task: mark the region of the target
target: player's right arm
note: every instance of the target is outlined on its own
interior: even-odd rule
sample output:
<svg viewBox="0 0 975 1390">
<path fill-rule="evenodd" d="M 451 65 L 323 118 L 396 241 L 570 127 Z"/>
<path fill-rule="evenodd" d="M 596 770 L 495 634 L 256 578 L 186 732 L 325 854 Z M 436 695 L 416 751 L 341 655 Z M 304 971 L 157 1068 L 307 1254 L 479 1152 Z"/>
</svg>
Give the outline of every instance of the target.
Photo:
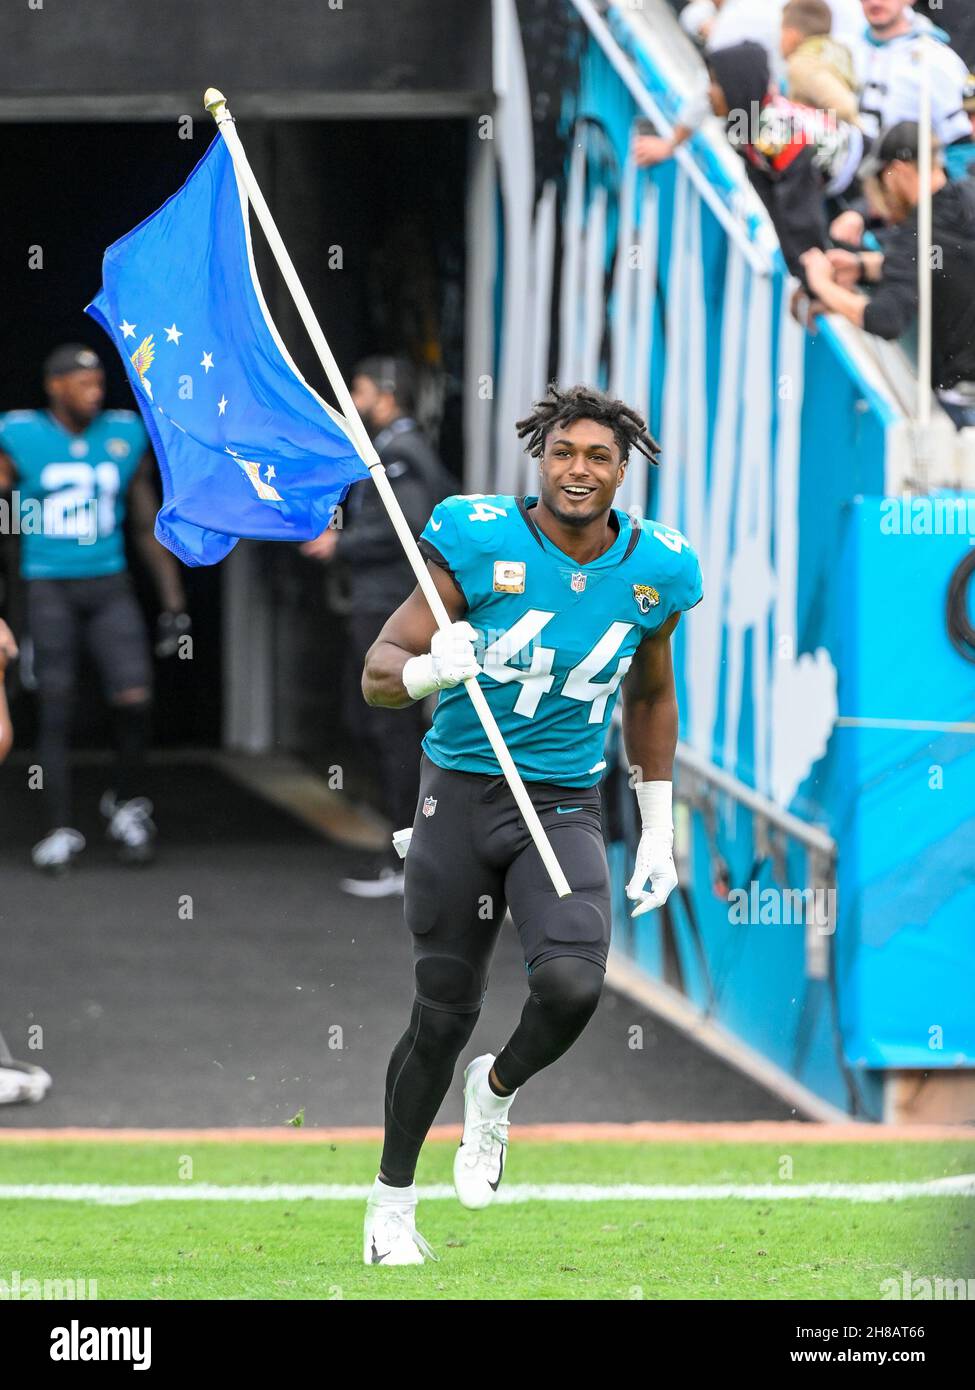
<svg viewBox="0 0 975 1390">
<path fill-rule="evenodd" d="M 450 616 L 452 627 L 449 634 L 441 633 L 419 585 L 388 619 L 366 656 L 362 679 L 362 691 L 367 704 L 392 708 L 404 707 L 436 690 L 450 688 L 478 671 L 472 644 L 477 634 L 463 619 L 467 606 L 464 596 L 449 573 L 430 560 L 427 568 Z"/>
</svg>

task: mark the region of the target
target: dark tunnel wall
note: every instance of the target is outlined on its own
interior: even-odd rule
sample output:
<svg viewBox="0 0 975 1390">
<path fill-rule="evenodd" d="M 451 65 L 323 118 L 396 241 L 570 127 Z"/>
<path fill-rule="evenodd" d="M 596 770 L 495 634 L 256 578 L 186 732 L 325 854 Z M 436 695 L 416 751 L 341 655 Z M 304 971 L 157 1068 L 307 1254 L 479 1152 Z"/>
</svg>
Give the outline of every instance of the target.
<svg viewBox="0 0 975 1390">
<path fill-rule="evenodd" d="M 17 99 L 29 98 L 40 115 L 57 115 L 68 97 L 86 103 L 72 114 L 98 116 L 98 100 L 125 97 L 152 107 L 154 95 L 167 94 L 184 103 L 180 109 L 198 114 L 205 87 L 219 85 L 242 113 L 334 115 L 471 112 L 487 109 L 491 87 L 491 0 L 273 0 L 56 0 L 45 0 L 38 10 L 10 0 L 0 14 L 0 113 L 10 115 Z"/>
</svg>

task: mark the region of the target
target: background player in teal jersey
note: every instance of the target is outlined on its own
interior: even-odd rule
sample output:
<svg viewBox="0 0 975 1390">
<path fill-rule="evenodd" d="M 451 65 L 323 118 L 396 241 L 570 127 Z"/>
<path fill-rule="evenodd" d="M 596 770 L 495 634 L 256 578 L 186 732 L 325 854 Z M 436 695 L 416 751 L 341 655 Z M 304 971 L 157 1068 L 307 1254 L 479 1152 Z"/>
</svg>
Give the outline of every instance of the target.
<svg viewBox="0 0 975 1390">
<path fill-rule="evenodd" d="M 99 358 L 90 348 L 70 343 L 53 351 L 43 367 L 48 410 L 10 412 L 0 418 L 0 492 L 12 488 L 11 513 L 19 525 L 21 572 L 26 587 L 26 614 L 40 703 L 38 758 L 48 831 L 31 853 L 37 868 L 63 871 L 84 847 L 84 837 L 72 826 L 68 752 L 80 642 L 85 640 L 98 666 L 106 698 L 112 708 L 119 753 L 114 783 L 100 805 L 121 860 L 141 863 L 152 857 L 155 834 L 150 803 L 140 794 L 143 758 L 148 739 L 152 672 L 145 625 L 127 572 L 123 526 L 128 513 L 134 525 L 134 538 L 155 579 L 161 602 L 160 651 L 189 626 L 178 562 L 154 539 L 155 498 L 147 436 L 138 414 L 130 411 L 103 411 L 104 375 Z"/>
<path fill-rule="evenodd" d="M 517 1088 L 568 1050 L 590 1019 L 601 992 L 611 931 L 609 875 L 601 827 L 599 781 L 606 766 L 603 748 L 616 698 L 623 694 L 623 735 L 644 829 L 627 893 L 638 915 L 662 904 L 678 882 L 673 859 L 672 775 L 679 721 L 669 640 L 682 613 L 701 601 L 702 583 L 698 559 L 681 534 L 655 522 L 636 523 L 613 503 L 633 446 L 655 463 L 659 450 L 637 413 L 593 388 L 552 388 L 517 429 L 538 464 L 538 495 L 456 496 L 437 504 L 421 536 L 420 547 L 453 622 L 449 633 L 440 633 L 419 587 L 390 617 L 366 658 L 362 684 L 367 702 L 397 708 L 440 691 L 432 728 L 424 739 L 419 800 L 405 866 L 405 915 L 414 943 L 415 997 L 409 1026 L 393 1050 L 387 1076 L 385 1145 L 366 1213 L 363 1252 L 366 1263 L 419 1263 L 431 1251 L 415 1227 L 417 1157 L 481 1009 L 494 947 L 507 907 L 521 939 L 530 986 L 521 1021 L 500 1053 L 477 1057 L 465 1070 L 465 1131 L 453 1165 L 459 1199 L 470 1208 L 487 1206 L 500 1184 L 507 1146 L 508 1112 Z M 476 675 L 573 890 L 568 898 L 558 899 L 461 682 Z"/>
</svg>

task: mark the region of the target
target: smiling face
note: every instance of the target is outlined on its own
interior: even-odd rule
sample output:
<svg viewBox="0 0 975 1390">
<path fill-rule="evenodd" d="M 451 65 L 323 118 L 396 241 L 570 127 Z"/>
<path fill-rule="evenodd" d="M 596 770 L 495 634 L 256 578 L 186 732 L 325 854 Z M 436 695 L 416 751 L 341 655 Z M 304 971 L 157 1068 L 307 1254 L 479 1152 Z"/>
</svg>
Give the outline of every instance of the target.
<svg viewBox="0 0 975 1390">
<path fill-rule="evenodd" d="M 581 528 L 596 520 L 610 509 L 625 472 L 625 462 L 621 461 L 619 445 L 611 428 L 592 420 L 581 419 L 569 425 L 554 424 L 546 439 L 540 465 L 540 497 L 546 508 L 565 525 Z"/>
</svg>

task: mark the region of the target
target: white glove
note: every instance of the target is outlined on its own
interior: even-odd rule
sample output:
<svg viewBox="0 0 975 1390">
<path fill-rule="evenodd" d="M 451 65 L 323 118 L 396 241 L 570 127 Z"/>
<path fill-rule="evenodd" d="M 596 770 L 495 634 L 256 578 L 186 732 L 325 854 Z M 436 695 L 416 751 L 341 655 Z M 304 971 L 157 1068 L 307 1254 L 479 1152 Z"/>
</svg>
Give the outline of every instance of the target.
<svg viewBox="0 0 975 1390">
<path fill-rule="evenodd" d="M 478 675 L 481 669 L 476 660 L 473 645 L 478 639 L 478 633 L 468 621 L 460 621 L 452 624 L 448 630 L 437 629 L 432 638 L 430 653 L 412 657 L 404 665 L 402 676 L 403 684 L 411 698 L 418 700 L 438 690 L 454 687 L 470 677 Z"/>
<path fill-rule="evenodd" d="M 678 883 L 673 854 L 672 784 L 668 781 L 637 782 L 635 789 L 641 812 L 643 830 L 637 851 L 634 872 L 626 888 L 626 896 L 638 904 L 630 915 L 636 917 L 663 905 Z M 650 889 L 645 888 L 649 879 Z"/>
</svg>

